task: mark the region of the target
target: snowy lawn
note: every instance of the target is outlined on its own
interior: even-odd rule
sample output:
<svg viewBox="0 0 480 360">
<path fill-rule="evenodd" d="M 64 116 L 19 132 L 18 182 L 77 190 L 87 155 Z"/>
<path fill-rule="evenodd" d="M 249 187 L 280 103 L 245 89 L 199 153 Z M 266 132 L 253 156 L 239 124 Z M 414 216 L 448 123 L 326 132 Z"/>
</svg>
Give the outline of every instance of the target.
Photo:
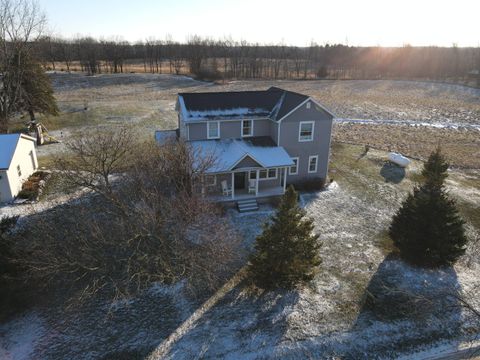
<svg viewBox="0 0 480 360">
<path fill-rule="evenodd" d="M 242 284 L 230 292 L 198 320 L 171 348 L 167 356 L 171 358 L 273 358 L 336 357 L 351 358 L 394 357 L 414 351 L 424 351 L 437 343 L 452 349 L 480 334 L 479 321 L 472 318 L 470 313 L 461 307 L 455 296 L 464 293 L 479 307 L 476 285 L 480 287 L 478 247 L 471 246 L 467 255 L 453 268 L 422 270 L 407 265 L 390 254 L 392 246 L 385 232 L 391 216 L 419 176 L 421 164 L 415 160 L 405 172 L 386 163 L 386 152 L 372 150 L 361 158 L 362 147 L 333 144 L 331 175 L 335 181 L 328 191 L 302 194 L 301 199 L 309 215 L 313 217 L 323 245 L 321 249 L 323 262 L 319 273 L 309 287 L 289 292 L 279 291 L 266 294 L 252 294 Z M 0 357 L 8 359 L 69 359 L 74 358 L 95 359 L 142 358 L 157 347 L 201 305 L 201 301 L 189 299 L 182 292 L 182 285 L 158 286 L 135 299 L 114 304 L 99 299 L 63 312 L 60 300 L 38 306 L 24 314 L 0 325 Z M 472 239 L 479 234 L 480 175 L 475 171 L 452 171 L 448 180 L 449 191 L 458 200 L 461 210 L 467 221 L 467 232 Z M 259 212 L 243 214 L 228 209 L 227 215 L 243 235 L 245 248 L 251 250 L 255 238 L 274 209 L 263 205 Z"/>
<path fill-rule="evenodd" d="M 196 326 L 172 347 L 169 357 L 186 359 L 196 357 L 219 358 L 329 358 L 340 357 L 353 359 L 379 357 L 395 357 L 402 353 L 433 346 L 442 341 L 454 347 L 480 333 L 480 320 L 472 318 L 471 313 L 462 308 L 455 296 L 464 293 L 473 301 L 479 301 L 470 292 L 480 285 L 478 254 L 470 252 L 453 268 L 426 270 L 409 266 L 390 253 L 392 246 L 385 232 L 393 213 L 417 178 L 421 164 L 416 162 L 405 172 L 386 163 L 386 153 L 372 150 L 363 158 L 359 157 L 362 147 L 336 145 L 333 149 L 332 174 L 337 182 L 329 191 L 301 195 L 308 214 L 314 218 L 317 229 L 321 235 L 323 264 L 317 277 L 310 287 L 295 291 L 253 295 L 241 287 L 234 290 L 200 320 Z M 464 196 L 461 201 L 470 201 L 468 206 L 478 209 L 480 190 L 473 179 L 470 187 L 455 187 L 454 182 L 466 175 L 452 171 L 448 185 L 453 196 L 462 197 L 464 193 L 469 193 L 469 200 Z M 242 214 L 234 217 L 235 223 L 242 228 L 247 238 L 252 241 L 264 216 Z M 479 234 L 480 228 L 472 216 L 465 215 L 468 222 L 468 231 L 471 238 Z"/>
</svg>

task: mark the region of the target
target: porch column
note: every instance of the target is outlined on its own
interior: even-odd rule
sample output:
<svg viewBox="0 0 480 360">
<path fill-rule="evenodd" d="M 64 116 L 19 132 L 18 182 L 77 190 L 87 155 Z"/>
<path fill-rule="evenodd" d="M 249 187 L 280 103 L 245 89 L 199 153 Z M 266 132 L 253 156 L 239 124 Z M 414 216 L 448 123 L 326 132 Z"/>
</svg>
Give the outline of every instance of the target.
<svg viewBox="0 0 480 360">
<path fill-rule="evenodd" d="M 285 167 L 284 170 L 283 189 L 283 190 L 285 194 L 286 187 L 287 171 L 287 169 L 289 168 Z"/>
<path fill-rule="evenodd" d="M 255 182 L 256 188 L 256 196 L 258 196 L 259 179 L 259 174 L 260 170 L 257 169 L 256 172 L 256 180 L 255 178 L 256 184 Z"/>
<path fill-rule="evenodd" d="M 232 172 L 231 175 L 231 183 L 232 197 L 232 201 L 234 198 L 234 172 Z"/>
</svg>

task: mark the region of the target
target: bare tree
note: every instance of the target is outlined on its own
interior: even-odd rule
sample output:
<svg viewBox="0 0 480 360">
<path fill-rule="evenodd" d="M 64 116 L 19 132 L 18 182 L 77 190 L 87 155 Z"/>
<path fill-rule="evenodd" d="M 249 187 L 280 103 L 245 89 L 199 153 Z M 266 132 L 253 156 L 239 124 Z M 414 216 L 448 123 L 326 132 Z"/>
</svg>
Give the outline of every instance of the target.
<svg viewBox="0 0 480 360">
<path fill-rule="evenodd" d="M 130 164 L 132 152 L 135 146 L 133 129 L 127 126 L 123 126 L 119 128 L 110 128 L 90 130 L 85 131 L 66 142 L 67 153 L 57 158 L 56 161 L 58 167 L 62 172 L 64 177 L 71 185 L 90 189 L 102 195 L 106 198 L 118 204 L 118 199 L 115 195 L 112 182 L 113 175 L 120 176 L 123 174 Z"/>
<path fill-rule="evenodd" d="M 15 112 L 21 99 L 21 91 L 20 82 L 22 78 L 23 70 L 20 65 L 24 56 L 30 55 L 32 48 L 43 32 L 46 23 L 46 19 L 35 1 L 23 0 L 0 0 L 0 76 L 1 80 L 0 89 L 0 132 L 6 132 L 8 129 L 8 123 L 10 118 Z"/>
<path fill-rule="evenodd" d="M 170 284 L 184 279 L 193 294 L 200 294 L 220 286 L 223 280 L 236 269 L 239 254 L 238 237 L 222 214 L 220 208 L 205 200 L 200 191 L 196 191 L 195 187 L 211 160 L 205 158 L 197 159 L 187 144 L 180 142 L 174 142 L 161 146 L 151 143 L 139 144 L 133 139 L 124 141 L 117 137 L 112 141 L 97 139 L 109 150 L 115 142 L 115 151 L 108 151 L 89 140 L 88 151 L 84 141 L 74 148 L 79 158 L 84 158 L 75 173 L 88 183 L 90 179 L 84 172 L 100 180 L 106 172 L 96 170 L 105 162 L 97 160 L 107 157 L 119 159 L 117 148 L 122 147 L 122 154 L 130 152 L 133 160 L 128 167 L 116 169 L 125 173 L 110 190 L 114 195 L 89 197 L 85 201 L 63 207 L 57 211 L 38 216 L 16 236 L 15 257 L 26 271 L 25 277 L 47 284 L 74 284 L 78 290 L 74 299 L 88 298 L 101 290 L 114 297 L 124 297 L 138 293 L 157 282 Z M 90 186 L 103 195 L 105 186 L 92 181 Z M 84 166 L 86 161 L 91 162 L 90 166 Z M 42 237 L 36 234 L 41 229 Z"/>
</svg>

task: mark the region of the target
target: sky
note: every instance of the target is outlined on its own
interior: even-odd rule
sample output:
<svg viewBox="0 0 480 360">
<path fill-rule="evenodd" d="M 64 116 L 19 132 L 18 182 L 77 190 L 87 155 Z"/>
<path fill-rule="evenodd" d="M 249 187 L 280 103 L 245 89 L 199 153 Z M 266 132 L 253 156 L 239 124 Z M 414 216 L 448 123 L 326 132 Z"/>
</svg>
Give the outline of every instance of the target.
<svg viewBox="0 0 480 360">
<path fill-rule="evenodd" d="M 163 39 L 168 35 L 174 40 L 183 42 L 193 34 L 219 39 L 226 37 L 252 42 L 304 46 L 314 41 L 319 44 L 339 43 L 357 46 L 401 46 L 407 44 L 415 46 L 431 45 L 442 46 L 478 46 L 480 42 L 480 0 L 328 0 L 222 0 L 82 0 L 78 1 L 60 0 L 37 0 L 47 16 L 50 30 L 53 34 L 72 37 L 78 34 L 107 39 L 116 37 L 133 42 L 150 38 Z"/>
</svg>

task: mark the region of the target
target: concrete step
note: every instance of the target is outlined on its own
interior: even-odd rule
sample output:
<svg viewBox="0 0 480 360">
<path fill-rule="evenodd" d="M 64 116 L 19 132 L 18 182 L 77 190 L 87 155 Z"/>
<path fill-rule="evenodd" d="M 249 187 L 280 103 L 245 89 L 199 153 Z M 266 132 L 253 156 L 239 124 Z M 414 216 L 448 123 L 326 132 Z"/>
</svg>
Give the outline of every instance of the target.
<svg viewBox="0 0 480 360">
<path fill-rule="evenodd" d="M 237 202 L 237 204 L 239 212 L 243 212 L 254 211 L 258 210 L 258 205 L 256 199 L 250 199 L 246 200 L 242 200 Z"/>
</svg>

